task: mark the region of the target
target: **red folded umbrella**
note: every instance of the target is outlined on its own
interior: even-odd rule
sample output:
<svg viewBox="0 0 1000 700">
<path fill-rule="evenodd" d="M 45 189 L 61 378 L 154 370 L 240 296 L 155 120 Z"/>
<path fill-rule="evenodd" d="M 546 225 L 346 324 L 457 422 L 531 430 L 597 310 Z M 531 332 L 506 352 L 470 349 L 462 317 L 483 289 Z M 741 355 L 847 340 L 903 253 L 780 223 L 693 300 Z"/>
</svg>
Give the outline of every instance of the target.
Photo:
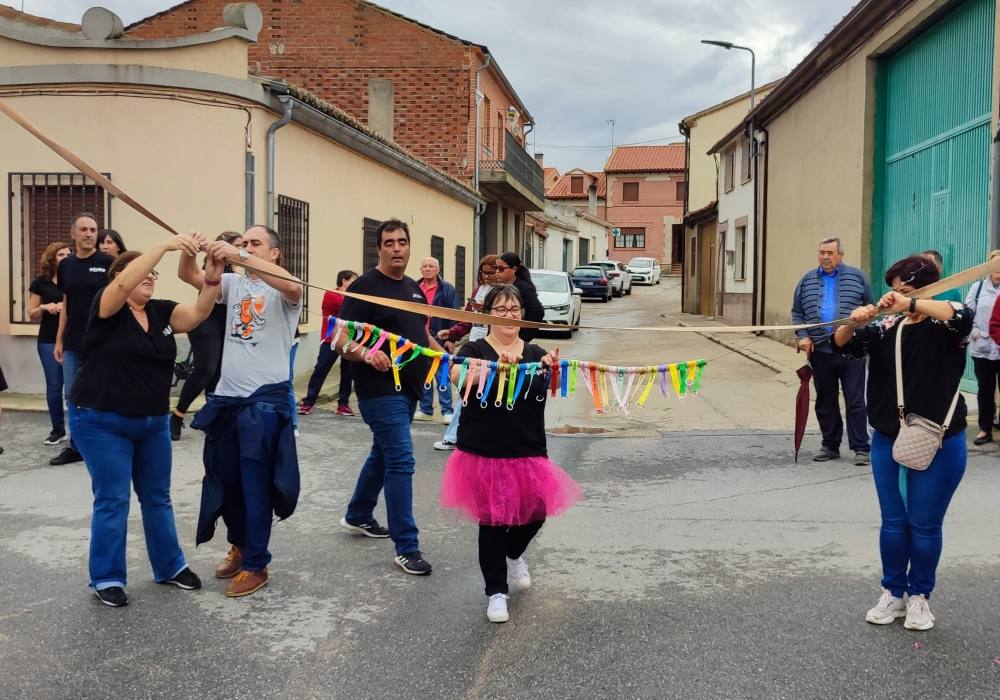
<svg viewBox="0 0 1000 700">
<path fill-rule="evenodd" d="M 794 441 L 795 461 L 797 462 L 798 453 L 803 439 L 806 424 L 808 419 L 810 398 L 809 382 L 813 375 L 811 368 L 808 364 L 799 368 L 796 372 L 801 381 L 796 397 L 795 416 Z"/>
</svg>

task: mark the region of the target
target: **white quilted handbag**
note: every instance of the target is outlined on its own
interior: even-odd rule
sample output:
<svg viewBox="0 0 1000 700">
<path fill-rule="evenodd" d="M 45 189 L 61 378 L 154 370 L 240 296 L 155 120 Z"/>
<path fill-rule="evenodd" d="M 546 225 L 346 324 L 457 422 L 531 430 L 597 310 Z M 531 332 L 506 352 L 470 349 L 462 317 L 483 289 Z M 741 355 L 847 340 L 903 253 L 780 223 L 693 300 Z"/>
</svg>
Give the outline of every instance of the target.
<svg viewBox="0 0 1000 700">
<path fill-rule="evenodd" d="M 895 358 L 897 402 L 900 419 L 900 428 L 892 450 L 893 459 L 901 465 L 914 470 L 926 470 L 933 460 L 942 444 L 943 438 L 952 419 L 960 393 L 958 388 L 942 425 L 913 413 L 906 414 L 904 408 L 901 351 L 901 341 L 903 333 L 903 326 L 909 323 L 908 319 L 902 321 L 897 328 L 895 347 Z"/>
</svg>

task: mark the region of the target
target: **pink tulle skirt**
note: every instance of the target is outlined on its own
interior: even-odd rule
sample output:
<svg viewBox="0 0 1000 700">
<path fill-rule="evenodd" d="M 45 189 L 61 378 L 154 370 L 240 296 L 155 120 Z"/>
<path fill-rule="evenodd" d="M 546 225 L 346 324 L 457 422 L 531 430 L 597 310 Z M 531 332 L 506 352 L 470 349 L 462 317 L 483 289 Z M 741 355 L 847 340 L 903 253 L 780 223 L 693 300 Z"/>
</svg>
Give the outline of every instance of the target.
<svg viewBox="0 0 1000 700">
<path fill-rule="evenodd" d="M 447 461 L 442 476 L 440 500 L 442 507 L 456 510 L 478 523 L 492 525 L 522 525 L 562 513 L 582 498 L 582 490 L 565 471 L 546 457 L 498 458 L 483 457 L 455 449 Z"/>
</svg>

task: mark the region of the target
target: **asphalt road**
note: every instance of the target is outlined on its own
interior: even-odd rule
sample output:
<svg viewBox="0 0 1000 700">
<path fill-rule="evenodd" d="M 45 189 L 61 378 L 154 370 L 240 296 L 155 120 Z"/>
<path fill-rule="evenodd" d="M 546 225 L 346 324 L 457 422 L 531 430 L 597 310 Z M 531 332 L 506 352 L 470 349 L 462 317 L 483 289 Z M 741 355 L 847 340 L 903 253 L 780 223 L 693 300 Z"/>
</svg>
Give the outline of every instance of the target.
<svg viewBox="0 0 1000 700">
<path fill-rule="evenodd" d="M 974 455 L 946 522 L 946 547 L 933 604 L 939 626 L 924 633 L 867 625 L 862 616 L 878 597 L 877 510 L 868 473 L 847 463 L 791 463 L 789 434 L 762 432 L 665 433 L 645 438 L 552 437 L 551 454 L 585 487 L 585 502 L 547 524 L 527 554 L 535 586 L 511 599 L 511 622 L 489 624 L 476 559 L 476 530 L 437 508 L 437 484 L 445 455 L 430 449 L 439 426 L 417 423 L 416 512 L 425 553 L 436 568 L 430 578 L 407 577 L 392 564 L 391 543 L 350 536 L 337 527 L 369 440 L 362 421 L 318 414 L 304 419 L 300 441 L 304 493 L 297 514 L 274 529 L 272 584 L 250 599 L 228 600 L 210 573 L 225 547 L 221 541 L 193 547 L 201 468 L 198 435 L 187 433 L 175 450 L 174 497 L 178 527 L 192 566 L 205 577 L 206 589 L 189 593 L 152 583 L 137 516 L 129 525 L 130 606 L 119 610 L 102 607 L 85 585 L 90 487 L 84 466 L 47 467 L 42 414 L 9 414 L 0 440 L 0 614 L 0 696 L 7 698 L 281 697 L 310 698 L 910 698 L 996 698 L 1000 689 L 1000 612 L 996 603 L 999 471 L 994 455 Z"/>
</svg>

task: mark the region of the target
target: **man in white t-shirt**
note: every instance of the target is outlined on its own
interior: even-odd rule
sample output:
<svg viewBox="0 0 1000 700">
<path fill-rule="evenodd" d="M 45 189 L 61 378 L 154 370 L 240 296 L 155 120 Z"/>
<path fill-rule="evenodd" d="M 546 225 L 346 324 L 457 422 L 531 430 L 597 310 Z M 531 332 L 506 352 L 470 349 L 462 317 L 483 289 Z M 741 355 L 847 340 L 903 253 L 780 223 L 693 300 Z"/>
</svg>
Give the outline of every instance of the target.
<svg viewBox="0 0 1000 700">
<path fill-rule="evenodd" d="M 206 431 L 205 462 L 206 472 L 198 537 L 199 543 L 211 538 L 216 517 L 221 514 L 227 526 L 231 549 L 215 572 L 218 578 L 234 577 L 225 594 L 230 597 L 250 595 L 267 584 L 271 556 L 268 549 L 273 514 L 282 519 L 292 514 L 298 494 L 298 467 L 292 428 L 289 394 L 289 358 L 301 308 L 303 285 L 280 266 L 281 252 L 278 234 L 266 226 L 256 225 L 245 231 L 240 249 L 222 240 L 209 244 L 208 254 L 221 261 L 252 263 L 256 270 L 247 269 L 247 274 L 226 273 L 218 280 L 208 280 L 190 256 L 180 273 L 192 286 L 219 285 L 218 302 L 226 306 L 226 321 L 220 379 L 214 392 L 191 426 Z"/>
</svg>

